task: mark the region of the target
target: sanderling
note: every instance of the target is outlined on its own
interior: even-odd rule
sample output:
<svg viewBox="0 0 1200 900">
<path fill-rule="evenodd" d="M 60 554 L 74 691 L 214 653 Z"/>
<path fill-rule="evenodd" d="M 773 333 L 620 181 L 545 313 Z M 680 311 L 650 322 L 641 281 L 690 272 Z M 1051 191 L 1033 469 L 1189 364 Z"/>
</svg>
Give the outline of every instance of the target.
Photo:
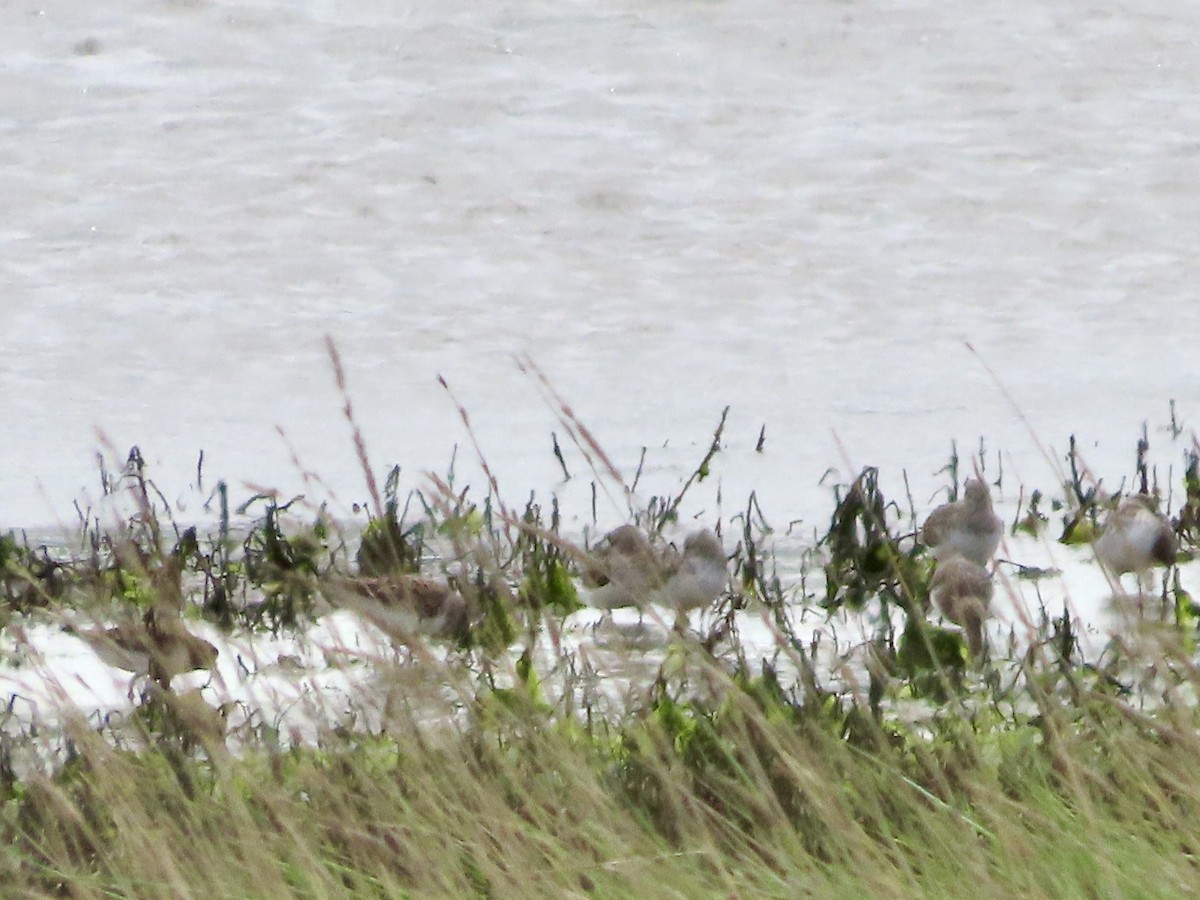
<svg viewBox="0 0 1200 900">
<path fill-rule="evenodd" d="M 472 615 L 472 606 L 462 594 L 445 581 L 413 575 L 399 574 L 387 576 L 350 579 L 340 584 L 331 600 L 357 613 L 392 637 L 406 638 L 418 634 L 434 638 L 465 640 L 469 631 Z"/>
<path fill-rule="evenodd" d="M 986 484 L 978 479 L 968 479 L 964 486 L 964 497 L 957 502 L 944 504 L 933 511 L 925 521 L 921 534 L 922 542 L 930 547 L 935 557 L 941 559 L 959 555 L 982 566 L 987 565 L 998 548 L 1003 532 L 1003 523 L 993 510 L 990 493 Z"/>
<path fill-rule="evenodd" d="M 724 593 L 728 585 L 728 574 L 725 554 L 718 538 L 712 531 L 705 529 L 693 533 L 686 538 L 682 555 L 677 559 L 661 592 L 662 602 L 683 614 L 709 605 Z"/>
<path fill-rule="evenodd" d="M 930 587 L 931 597 L 946 618 L 964 629 L 972 655 L 979 656 L 983 649 L 983 624 L 987 617 L 993 590 L 990 574 L 981 565 L 960 555 L 955 555 L 939 559 Z"/>
<path fill-rule="evenodd" d="M 1144 494 L 1126 496 L 1110 516 L 1101 534 L 1094 542 L 1093 549 L 1101 565 L 1116 578 L 1125 573 L 1135 573 L 1140 590 L 1150 569 L 1155 565 L 1169 566 L 1175 563 L 1178 543 L 1168 520 L 1158 512 L 1154 498 Z"/>
<path fill-rule="evenodd" d="M 175 675 L 199 669 L 211 669 L 215 664 L 218 654 L 217 648 L 209 642 L 190 633 L 178 617 L 151 607 L 140 622 L 127 622 L 105 629 L 96 629 L 76 632 L 93 649 L 103 663 L 136 674 L 147 674 L 162 687 L 169 690 L 171 680 Z"/>
<path fill-rule="evenodd" d="M 593 552 L 591 560 L 585 571 L 585 580 L 595 586 L 583 598 L 588 605 L 605 610 L 627 607 L 643 608 L 655 599 L 666 578 L 664 563 L 643 532 L 634 525 L 623 525 L 608 533 Z"/>
</svg>

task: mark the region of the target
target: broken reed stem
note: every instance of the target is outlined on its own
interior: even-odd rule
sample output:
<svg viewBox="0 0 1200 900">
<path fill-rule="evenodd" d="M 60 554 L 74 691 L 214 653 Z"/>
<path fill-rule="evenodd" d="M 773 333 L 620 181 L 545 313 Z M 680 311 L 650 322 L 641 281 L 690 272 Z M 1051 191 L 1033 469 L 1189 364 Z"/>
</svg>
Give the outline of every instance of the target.
<svg viewBox="0 0 1200 900">
<path fill-rule="evenodd" d="M 714 432 L 709 449 L 701 461 L 688 478 L 677 495 L 672 501 L 664 512 L 663 521 L 673 518 L 684 497 L 691 486 L 701 475 L 701 473 L 707 474 L 708 466 L 712 459 L 721 450 L 721 439 L 731 407 L 727 405 L 723 410 L 717 427 Z"/>
<path fill-rule="evenodd" d="M 381 520 L 384 516 L 384 510 L 377 484 L 370 465 L 364 439 L 353 413 L 353 405 L 348 392 L 345 375 L 339 352 L 331 335 L 326 335 L 325 342 L 334 370 L 336 385 L 344 403 L 343 412 L 352 429 L 353 439 L 357 456 L 365 477 L 375 516 Z"/>
<path fill-rule="evenodd" d="M 561 448 L 557 439 L 557 433 L 551 432 L 553 448 L 553 453 L 563 471 L 564 479 L 569 481 L 571 477 L 570 473 L 565 462 Z"/>
<path fill-rule="evenodd" d="M 637 468 L 632 482 L 629 489 L 631 493 L 635 493 L 643 471 L 647 450 L 644 445 L 641 451 Z"/>
</svg>

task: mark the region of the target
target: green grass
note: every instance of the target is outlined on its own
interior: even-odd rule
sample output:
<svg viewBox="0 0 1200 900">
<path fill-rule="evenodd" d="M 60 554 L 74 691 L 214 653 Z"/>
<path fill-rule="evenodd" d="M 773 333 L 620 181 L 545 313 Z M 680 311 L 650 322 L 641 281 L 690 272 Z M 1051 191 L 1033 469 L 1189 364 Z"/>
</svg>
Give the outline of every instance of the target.
<svg viewBox="0 0 1200 900">
<path fill-rule="evenodd" d="M 1080 659 L 1069 630 L 1050 620 L 1022 660 L 992 663 L 969 659 L 955 633 L 924 623 L 930 562 L 905 536 L 915 528 L 882 494 L 874 469 L 835 489 L 836 508 L 822 546 L 820 594 L 787 596 L 774 576 L 769 529 L 753 497 L 747 503 L 732 569 L 737 590 L 708 634 L 675 637 L 665 663 L 618 708 L 590 702 L 565 674 L 579 661 L 563 650 L 553 671 L 535 671 L 531 649 L 578 600 L 571 577 L 584 553 L 560 535 L 558 501 L 509 511 L 491 486 L 482 499 L 439 479 L 430 494 L 399 502 L 395 470 L 380 495 L 371 477 L 372 515 L 355 552 L 324 512 L 257 496 L 242 508 L 259 516 L 239 535 L 230 528 L 227 491 L 220 487 L 221 523 L 214 536 L 177 528 L 135 450 L 125 473 L 105 488 L 129 491 L 139 512 L 114 533 L 84 521 L 80 556 L 69 559 L 9 536 L 0 539 L 0 587 L 13 623 L 43 607 L 186 604 L 187 612 L 245 632 L 300 629 L 319 613 L 324 580 L 417 571 L 427 542 L 449 548 L 467 568 L 458 587 L 474 593 L 480 613 L 470 640 L 446 657 L 419 653 L 406 665 L 374 659 L 378 689 L 398 699 L 375 728 L 329 728 L 315 745 L 295 745 L 266 725 L 242 729 L 231 747 L 169 695 L 148 690 L 125 733 L 72 717 L 62 731 L 20 731 L 9 721 L 0 748 L 0 883 L 4 897 L 915 897 L 1189 897 L 1200 883 L 1200 740 L 1192 607 L 1155 640 L 1135 641 L 1100 667 Z M 788 612 L 797 603 L 849 613 L 889 608 L 918 622 L 898 633 L 881 624 L 868 696 L 828 691 L 811 652 L 790 629 Z M 1094 514 L 1099 499 L 1071 457 L 1071 474 L 1057 490 L 1034 493 L 1013 529 L 1043 531 L 1061 519 L 1064 535 Z M 732 608 L 756 601 L 780 631 L 778 665 L 747 663 Z M 649 502 L 642 523 L 659 530 L 676 515 L 684 492 L 707 472 L 720 445 L 720 425 L 711 447 L 679 496 Z M 1186 467 L 1177 529 L 1189 547 L 1200 500 L 1195 465 Z M 920 725 L 900 713 L 897 698 L 917 698 L 933 715 Z M 576 444 L 601 472 L 613 469 L 586 433 Z M 1139 444 L 1138 471 L 1144 482 L 1148 466 Z M 583 430 L 564 410 L 564 431 Z M 16 765 L 33 752 L 45 766 Z"/>
<path fill-rule="evenodd" d="M 754 681 L 733 677 L 696 653 L 695 670 L 719 688 L 712 704 L 658 697 L 614 721 L 586 725 L 578 715 L 552 715 L 545 705 L 480 692 L 461 726 L 397 719 L 381 734 L 328 734 L 320 748 L 252 748 L 240 755 L 189 753 L 165 738 L 140 751 L 118 751 L 82 722 L 73 726 L 74 757 L 55 774 L 8 781 L 0 829 L 5 895 L 262 897 L 409 896 L 881 896 L 1184 897 L 1200 876 L 1193 853 L 1200 840 L 1200 782 L 1195 710 L 1175 710 L 1155 723 L 1170 726 L 1172 738 L 1123 714 L 1119 700 L 1095 697 L 1086 707 L 1051 699 L 1025 723 L 994 719 L 985 731 L 951 716 L 938 734 L 922 738 L 894 722 L 849 729 L 853 706 L 786 702 Z"/>
</svg>

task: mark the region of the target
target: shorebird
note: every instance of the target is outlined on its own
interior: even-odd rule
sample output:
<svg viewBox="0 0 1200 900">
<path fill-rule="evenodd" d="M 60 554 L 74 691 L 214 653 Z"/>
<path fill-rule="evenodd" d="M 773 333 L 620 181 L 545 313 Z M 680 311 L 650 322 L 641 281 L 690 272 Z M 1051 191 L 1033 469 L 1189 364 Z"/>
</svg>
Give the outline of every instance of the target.
<svg viewBox="0 0 1200 900">
<path fill-rule="evenodd" d="M 418 633 L 428 637 L 463 641 L 468 637 L 473 613 L 472 606 L 462 594 L 446 582 L 412 575 L 392 575 L 383 577 L 346 579 L 338 582 L 335 600 L 341 605 L 355 611 L 393 637 L 407 638 Z"/>
<path fill-rule="evenodd" d="M 605 610 L 627 607 L 643 608 L 655 599 L 655 595 L 667 580 L 666 568 L 663 560 L 651 545 L 646 535 L 634 525 L 623 525 L 608 533 L 593 552 L 592 559 L 584 571 L 585 581 L 596 586 L 583 597 L 588 605 Z"/>
<path fill-rule="evenodd" d="M 705 529 L 690 534 L 685 540 L 682 554 L 672 567 L 668 578 L 660 593 L 663 602 L 681 614 L 710 605 L 724 592 L 728 584 L 728 574 L 724 551 L 718 538 L 712 531 Z"/>
<path fill-rule="evenodd" d="M 1094 541 L 1093 548 L 1100 564 L 1116 578 L 1125 573 L 1135 573 L 1140 590 L 1149 571 L 1154 565 L 1171 566 L 1176 560 L 1177 542 L 1169 521 L 1157 511 L 1155 500 L 1144 493 L 1126 496 L 1109 517 L 1101 535 Z"/>
<path fill-rule="evenodd" d="M 210 706 L 199 689 L 194 689 L 178 695 L 164 692 L 162 699 L 175 718 L 175 724 L 188 746 L 198 745 L 210 752 L 223 751 L 228 727 L 228 716 L 231 710 L 236 709 L 236 704 L 228 701 L 216 707 Z"/>
<path fill-rule="evenodd" d="M 954 555 L 939 560 L 930 587 L 932 598 L 944 616 L 965 631 L 972 655 L 978 657 L 982 652 L 984 643 L 983 624 L 987 617 L 993 590 L 990 574 L 980 565 L 960 555 Z"/>
<path fill-rule="evenodd" d="M 961 500 L 940 506 L 929 515 L 922 528 L 921 541 L 932 549 L 935 558 L 942 559 L 958 555 L 982 566 L 988 563 L 998 548 L 1003 532 L 1003 523 L 993 510 L 990 493 L 986 484 L 978 479 L 968 479 L 964 486 L 964 495 Z"/>
<path fill-rule="evenodd" d="M 142 622 L 125 622 L 109 628 L 77 632 L 92 648 L 103 662 L 113 667 L 137 674 L 147 674 L 162 687 L 169 691 L 171 679 L 176 675 L 195 670 L 213 668 L 218 655 L 217 648 L 209 642 L 190 633 L 179 618 L 152 607 L 145 613 Z"/>
</svg>

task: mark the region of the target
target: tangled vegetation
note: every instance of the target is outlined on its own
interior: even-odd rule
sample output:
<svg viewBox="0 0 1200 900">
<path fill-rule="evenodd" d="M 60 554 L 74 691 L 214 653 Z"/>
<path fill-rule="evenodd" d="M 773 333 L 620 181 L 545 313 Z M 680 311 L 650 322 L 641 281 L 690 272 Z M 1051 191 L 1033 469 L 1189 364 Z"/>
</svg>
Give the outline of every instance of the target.
<svg viewBox="0 0 1200 900">
<path fill-rule="evenodd" d="M 671 632 L 655 675 L 614 708 L 587 688 L 586 662 L 559 643 L 563 619 L 581 606 L 577 577 L 588 550 L 561 533 L 557 500 L 506 509 L 493 482 L 481 497 L 439 478 L 426 493 L 401 498 L 395 468 L 370 502 L 368 521 L 353 541 L 321 510 L 271 496 L 253 496 L 235 512 L 254 519 L 235 531 L 224 484 L 213 495 L 219 522 L 211 534 L 176 526 L 136 447 L 119 477 L 105 476 L 106 489 L 133 497 L 136 513 L 114 532 L 83 516 L 80 553 L 0 537 L 0 591 L 8 626 L 61 606 L 175 608 L 229 630 L 278 633 L 299 630 L 330 609 L 331 584 L 414 574 L 430 567 L 434 547 L 475 610 L 468 633 L 443 653 L 375 663 L 381 691 L 397 684 L 402 698 L 376 726 L 327 728 L 313 745 L 263 726 L 229 744 L 221 715 L 194 697 L 148 686 L 132 721 L 138 739 L 117 739 L 82 713 L 67 714 L 57 735 L 19 733 L 10 705 L 0 761 L 0 875 L 7 896 L 598 896 L 960 896 L 1074 896 L 1188 896 L 1199 882 L 1200 800 L 1196 611 L 1176 572 L 1163 586 L 1172 613 L 1147 642 L 1118 636 L 1099 662 L 1079 653 L 1070 617 L 1047 615 L 1015 659 L 971 657 L 960 633 L 929 618 L 929 556 L 914 538 L 917 513 L 885 498 L 873 468 L 833 490 L 834 512 L 816 548 L 821 588 L 785 588 L 775 573 L 770 530 L 753 496 L 729 527 L 740 529 L 731 562 L 733 586 L 702 633 Z M 1074 542 L 1094 533 L 1112 499 L 1091 483 L 1072 446 L 1063 485 L 1023 495 L 1010 531 Z M 796 631 L 797 607 L 879 622 L 862 654 L 867 685 L 840 683 L 822 668 L 820 647 Z M 1194 446 L 1187 455 L 1173 526 L 1187 555 L 1196 545 L 1200 479 Z M 655 498 L 640 513 L 643 526 L 657 532 L 670 524 L 688 487 L 704 478 L 721 446 L 721 428 L 679 497 Z M 738 633 L 748 609 L 758 612 L 774 634 L 775 652 L 753 661 Z M 602 475 L 615 470 L 564 405 L 563 424 Z M 21 741 L 47 744 L 46 767 L 19 767 L 11 751 Z M 1134 480 L 1145 493 L 1157 487 L 1142 440 Z M 437 690 L 408 677 L 413 666 L 432 668 Z M 951 497 L 961 484 L 957 456 L 947 469 Z M 535 646 L 554 646 L 553 664 L 538 663 Z M 922 704 L 928 715 L 906 715 L 910 703 Z"/>
</svg>

